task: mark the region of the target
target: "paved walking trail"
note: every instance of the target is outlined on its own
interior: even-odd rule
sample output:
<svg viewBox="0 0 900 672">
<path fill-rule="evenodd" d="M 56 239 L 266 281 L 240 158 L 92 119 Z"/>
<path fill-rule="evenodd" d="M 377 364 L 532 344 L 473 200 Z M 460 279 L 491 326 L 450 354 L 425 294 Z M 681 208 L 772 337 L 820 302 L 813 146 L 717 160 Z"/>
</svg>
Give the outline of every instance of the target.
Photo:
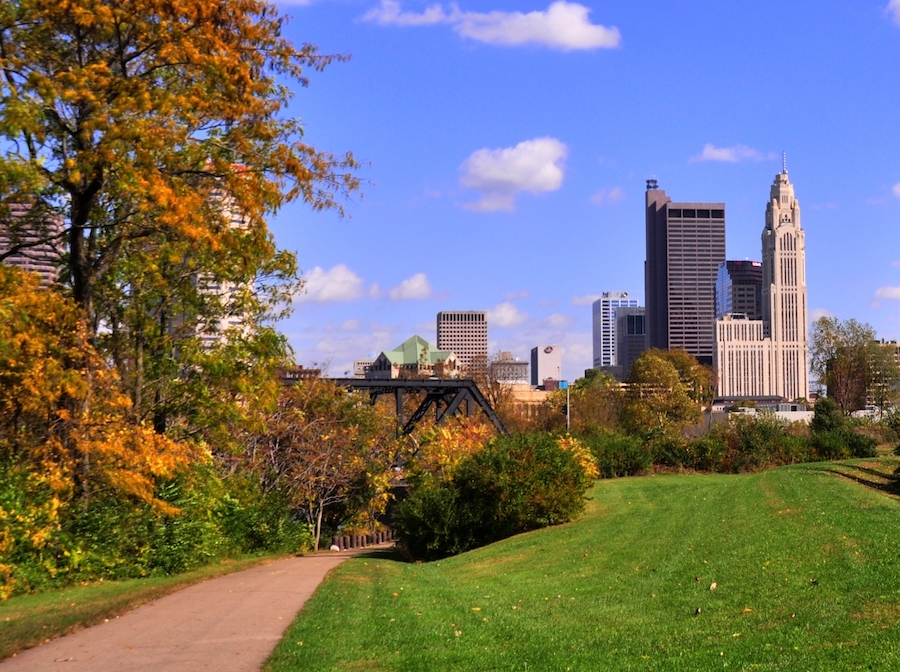
<svg viewBox="0 0 900 672">
<path fill-rule="evenodd" d="M 20 653 L 0 663 L 0 672 L 132 672 L 190 672 L 208 670 L 218 672 L 257 672 L 274 649 L 302 606 L 313 593 L 328 571 L 350 556 L 379 548 L 360 549 L 281 560 L 199 583 L 137 608 L 120 617 Z"/>
</svg>

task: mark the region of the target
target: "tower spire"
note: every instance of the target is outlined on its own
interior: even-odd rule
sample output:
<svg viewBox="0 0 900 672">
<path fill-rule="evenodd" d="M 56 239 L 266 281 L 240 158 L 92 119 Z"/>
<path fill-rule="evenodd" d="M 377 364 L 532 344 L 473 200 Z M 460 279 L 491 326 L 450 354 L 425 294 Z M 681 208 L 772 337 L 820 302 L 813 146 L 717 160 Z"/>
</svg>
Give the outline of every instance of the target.
<svg viewBox="0 0 900 672">
<path fill-rule="evenodd" d="M 786 163 L 786 151 L 783 151 L 782 156 L 782 165 L 783 163 L 782 172 L 783 174 L 787 174 Z"/>
</svg>

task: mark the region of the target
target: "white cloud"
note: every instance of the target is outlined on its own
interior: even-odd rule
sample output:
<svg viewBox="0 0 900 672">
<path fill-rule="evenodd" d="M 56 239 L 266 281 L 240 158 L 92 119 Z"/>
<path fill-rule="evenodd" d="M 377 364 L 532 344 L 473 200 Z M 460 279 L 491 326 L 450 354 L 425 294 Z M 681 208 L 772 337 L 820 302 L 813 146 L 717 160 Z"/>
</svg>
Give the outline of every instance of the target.
<svg viewBox="0 0 900 672">
<path fill-rule="evenodd" d="M 339 264 L 327 271 L 318 266 L 312 269 L 304 278 L 305 282 L 304 289 L 293 298 L 298 302 L 328 302 L 349 301 L 361 298 L 365 293 L 364 282 L 358 275 L 344 264 Z"/>
<path fill-rule="evenodd" d="M 505 302 L 497 305 L 494 309 L 488 311 L 488 322 L 489 326 L 504 328 L 510 328 L 519 326 L 525 322 L 528 318 L 527 313 L 521 312 L 513 303 Z"/>
<path fill-rule="evenodd" d="M 590 9 L 580 4 L 561 0 L 552 3 L 546 11 L 518 12 L 493 11 L 486 13 L 461 11 L 454 3 L 447 12 L 440 3 L 429 6 L 421 13 L 403 12 L 397 0 L 382 0 L 381 5 L 365 14 L 362 19 L 383 25 L 414 26 L 442 24 L 451 25 L 456 32 L 463 37 L 490 44 L 512 45 L 537 44 L 563 50 L 614 48 L 620 46 L 621 36 L 618 29 L 590 23 Z"/>
<path fill-rule="evenodd" d="M 401 11 L 400 3 L 396 0 L 382 0 L 380 7 L 372 9 L 361 18 L 365 21 L 369 21 L 382 25 L 412 26 L 431 25 L 450 22 L 450 18 L 439 4 L 433 5 L 425 9 L 423 13 L 405 12 Z"/>
<path fill-rule="evenodd" d="M 340 331 L 357 331 L 361 328 L 361 324 L 360 320 L 356 319 L 348 319 L 341 324 Z"/>
<path fill-rule="evenodd" d="M 593 195 L 591 197 L 591 202 L 596 205 L 600 205 L 615 204 L 624 198 L 625 194 L 623 189 L 618 186 L 601 189 Z"/>
<path fill-rule="evenodd" d="M 876 289 L 875 297 L 879 299 L 894 300 L 900 300 L 900 287 L 886 286 Z"/>
<path fill-rule="evenodd" d="M 896 197 L 900 198 L 900 183 L 896 183 L 892 188 L 892 192 Z M 899 3 L 900 3 L 900 0 L 895 0 Z M 900 7 L 900 4 L 898 4 L 898 7 Z M 898 12 L 900 12 L 900 9 L 898 9 Z"/>
<path fill-rule="evenodd" d="M 735 146 L 718 148 L 711 144 L 706 144 L 700 154 L 691 158 L 689 162 L 715 161 L 735 163 L 747 160 L 760 161 L 768 157 L 757 150 L 740 144 Z"/>
<path fill-rule="evenodd" d="M 890 1 L 886 8 L 887 13 L 891 15 L 895 24 L 900 25 L 900 0 L 890 0 Z"/>
<path fill-rule="evenodd" d="M 471 154 L 460 167 L 463 172 L 460 182 L 466 187 L 483 192 L 482 197 L 477 202 L 466 204 L 466 208 L 479 212 L 500 210 L 511 211 L 515 209 L 515 197 L 519 192 L 528 191 L 535 193 L 558 190 L 562 184 L 564 173 L 562 162 L 567 154 L 567 146 L 556 138 L 544 137 L 521 142 L 514 147 L 498 149 L 480 149 Z"/>
<path fill-rule="evenodd" d="M 573 322 L 572 318 L 567 315 L 559 313 L 554 313 L 544 319 L 544 324 L 553 329 L 565 329 L 571 326 Z"/>
<path fill-rule="evenodd" d="M 618 29 L 590 23 L 589 17 L 590 9 L 580 4 L 559 0 L 550 5 L 545 12 L 533 11 L 528 13 L 514 12 L 509 13 L 496 11 L 484 14 L 470 12 L 462 13 L 462 18 L 454 29 L 463 36 L 487 43 L 510 45 L 534 43 L 564 50 L 606 48 L 618 48 L 621 38 Z"/>
<path fill-rule="evenodd" d="M 588 306 L 593 304 L 597 300 L 602 297 L 600 294 L 588 294 L 590 295 L 572 297 L 571 304 L 575 306 Z"/>
<path fill-rule="evenodd" d="M 326 366 L 328 375 L 352 375 L 354 360 L 365 358 L 398 345 L 406 336 L 396 333 L 396 328 L 377 324 L 366 324 L 364 329 L 355 334 L 346 333 L 336 334 L 331 330 L 314 327 L 303 339 L 308 344 L 294 348 L 296 361 L 307 366 L 316 364 Z"/>
<path fill-rule="evenodd" d="M 425 273 L 417 273 L 411 277 L 402 281 L 400 284 L 390 290 L 389 294 L 390 300 L 418 300 L 431 298 L 432 294 L 432 289 Z"/>
<path fill-rule="evenodd" d="M 504 296 L 504 301 L 509 301 L 526 298 L 529 294 L 528 290 L 524 289 L 518 292 L 507 292 Z"/>
<path fill-rule="evenodd" d="M 835 317 L 834 313 L 826 309 L 822 308 L 815 308 L 810 310 L 808 318 L 811 324 L 815 322 L 822 317 Z"/>
</svg>

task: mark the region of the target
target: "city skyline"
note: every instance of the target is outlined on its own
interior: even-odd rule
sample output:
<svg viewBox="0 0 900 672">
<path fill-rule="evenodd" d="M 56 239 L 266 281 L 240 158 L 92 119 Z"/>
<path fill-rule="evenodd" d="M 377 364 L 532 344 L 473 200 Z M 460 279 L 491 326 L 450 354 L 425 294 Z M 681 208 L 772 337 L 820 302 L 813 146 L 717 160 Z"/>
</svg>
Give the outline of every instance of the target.
<svg viewBox="0 0 900 672">
<path fill-rule="evenodd" d="M 807 241 L 810 320 L 824 313 L 871 323 L 882 338 L 900 339 L 900 172 L 896 115 L 900 69 L 900 11 L 883 0 L 867 3 L 760 2 L 738 7 L 700 1 L 686 8 L 659 2 L 641 6 L 537 2 L 464 2 L 455 14 L 446 2 L 318 1 L 281 7 L 295 17 L 284 33 L 294 41 L 318 44 L 324 53 L 352 54 L 351 60 L 310 75 L 310 87 L 298 91 L 292 109 L 304 121 L 307 143 L 336 152 L 352 150 L 362 162 L 363 197 L 350 200 L 345 220 L 293 204 L 271 221 L 277 243 L 297 251 L 310 291 L 297 298 L 295 314 L 281 325 L 302 364 L 331 362 L 330 373 L 340 375 L 357 358 L 392 347 L 415 332 L 434 340 L 433 314 L 441 310 L 488 310 L 491 328 L 489 352 L 510 351 L 522 359 L 538 343 L 557 343 L 565 349 L 563 377 L 573 380 L 592 364 L 590 303 L 608 288 L 628 288 L 643 306 L 644 181 L 653 177 L 677 200 L 725 202 L 728 214 L 726 259 L 759 259 L 759 206 L 786 149 L 790 173 L 801 176 Z"/>
</svg>

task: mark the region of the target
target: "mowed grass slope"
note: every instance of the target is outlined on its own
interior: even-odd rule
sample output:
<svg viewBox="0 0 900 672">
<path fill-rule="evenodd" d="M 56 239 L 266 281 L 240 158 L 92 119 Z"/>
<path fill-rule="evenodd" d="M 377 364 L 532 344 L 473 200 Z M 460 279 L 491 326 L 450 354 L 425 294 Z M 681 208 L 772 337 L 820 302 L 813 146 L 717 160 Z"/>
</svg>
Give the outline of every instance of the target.
<svg viewBox="0 0 900 672">
<path fill-rule="evenodd" d="M 586 513 L 574 523 L 513 538 L 451 559 L 418 565 L 368 557 L 353 558 L 337 569 L 307 605 L 267 665 L 268 671 L 485 670 L 805 670 L 900 669 L 900 501 L 835 474 L 830 465 L 802 465 L 742 476 L 678 475 L 601 481 L 592 489 Z"/>
</svg>

